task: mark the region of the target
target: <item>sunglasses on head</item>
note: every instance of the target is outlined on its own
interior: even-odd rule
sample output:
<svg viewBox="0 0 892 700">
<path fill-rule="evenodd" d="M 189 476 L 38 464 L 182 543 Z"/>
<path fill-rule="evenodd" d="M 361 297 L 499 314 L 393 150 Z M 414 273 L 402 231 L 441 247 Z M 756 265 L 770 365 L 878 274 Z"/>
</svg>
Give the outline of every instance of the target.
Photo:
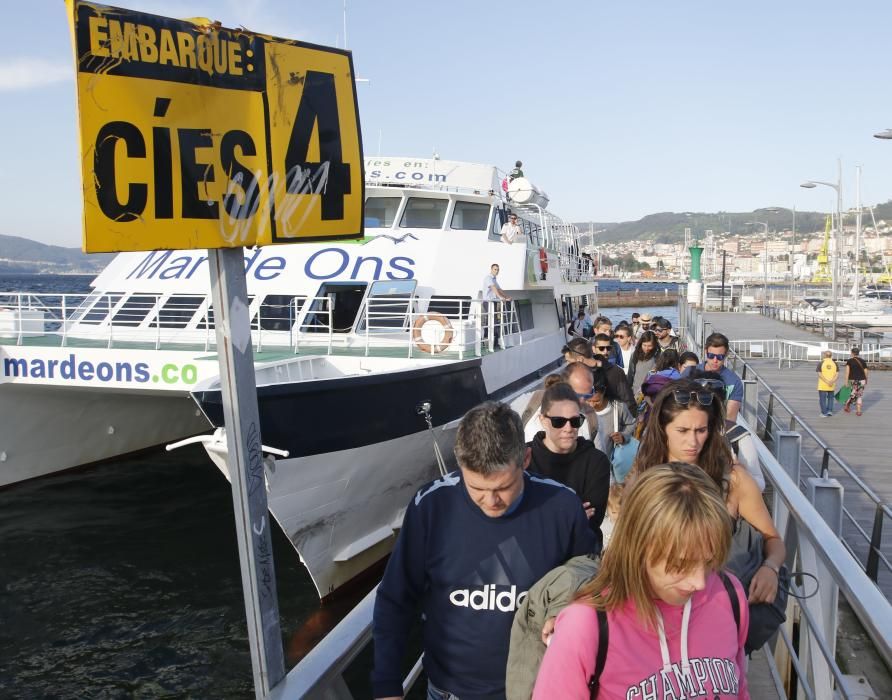
<svg viewBox="0 0 892 700">
<path fill-rule="evenodd" d="M 715 353 L 707 352 L 706 355 L 708 359 L 722 361 L 726 358 L 727 353 Z"/>
<path fill-rule="evenodd" d="M 553 428 L 557 429 L 561 429 L 569 422 L 572 428 L 577 429 L 581 427 L 585 420 L 585 418 L 581 413 L 573 417 L 551 416 L 544 415 L 544 417 L 550 421 Z"/>
<path fill-rule="evenodd" d="M 676 403 L 682 406 L 688 406 L 694 398 L 702 406 L 711 406 L 715 395 L 710 391 L 705 390 L 691 391 L 676 389 L 672 391 L 673 397 Z"/>
<path fill-rule="evenodd" d="M 725 385 L 722 380 L 709 378 L 700 378 L 693 380 L 695 384 L 710 390 L 725 390 Z"/>
</svg>

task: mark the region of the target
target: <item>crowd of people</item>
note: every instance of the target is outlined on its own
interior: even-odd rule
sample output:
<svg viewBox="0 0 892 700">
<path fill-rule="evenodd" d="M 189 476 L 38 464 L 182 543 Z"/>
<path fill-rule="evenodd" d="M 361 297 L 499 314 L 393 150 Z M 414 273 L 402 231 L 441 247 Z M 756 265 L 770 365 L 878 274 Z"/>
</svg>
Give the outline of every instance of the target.
<svg viewBox="0 0 892 700">
<path fill-rule="evenodd" d="M 743 397 L 742 381 L 727 365 L 729 338 L 717 332 L 705 339 L 703 360 L 684 346 L 668 319 L 637 313 L 615 325 L 604 315 L 591 319 L 582 307 L 569 328 L 562 369 L 548 376 L 517 413 L 505 403 L 487 402 L 469 411 L 459 424 L 454 452 L 459 469 L 421 488 L 409 504 L 398 540 L 377 593 L 373 626 L 374 654 L 373 687 L 376 698 L 402 698 L 408 639 L 421 614 L 428 700 L 494 700 L 498 698 L 747 698 L 746 655 L 776 629 L 762 612 L 786 595 L 783 579 L 786 550 L 761 495 L 764 484 L 751 436 L 735 422 Z"/>
</svg>

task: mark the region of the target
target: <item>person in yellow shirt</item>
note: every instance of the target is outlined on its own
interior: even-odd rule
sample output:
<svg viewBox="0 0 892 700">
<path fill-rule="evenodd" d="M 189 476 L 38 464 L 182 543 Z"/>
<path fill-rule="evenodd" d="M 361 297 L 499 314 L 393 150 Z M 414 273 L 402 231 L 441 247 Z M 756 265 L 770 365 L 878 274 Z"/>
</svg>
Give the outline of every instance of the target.
<svg viewBox="0 0 892 700">
<path fill-rule="evenodd" d="M 838 377 L 838 369 L 836 363 L 832 360 L 832 351 L 826 350 L 822 353 L 822 359 L 817 369 L 818 373 L 818 382 L 817 387 L 819 395 L 820 408 L 822 417 L 828 417 L 832 415 L 833 409 L 834 394 Z"/>
</svg>

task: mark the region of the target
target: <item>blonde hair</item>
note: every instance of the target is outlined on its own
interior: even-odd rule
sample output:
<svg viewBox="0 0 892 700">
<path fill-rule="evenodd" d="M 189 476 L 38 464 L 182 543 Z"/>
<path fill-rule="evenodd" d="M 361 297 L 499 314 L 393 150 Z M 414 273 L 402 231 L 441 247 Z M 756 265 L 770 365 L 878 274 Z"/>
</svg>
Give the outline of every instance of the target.
<svg viewBox="0 0 892 700">
<path fill-rule="evenodd" d="M 610 545 L 604 553 L 599 571 L 593 580 L 580 589 L 578 599 L 598 609 L 613 611 L 630 601 L 634 604 L 643 623 L 652 629 L 656 629 L 656 609 L 646 568 L 665 561 L 666 572 L 685 573 L 702 564 L 710 571 L 717 571 L 724 566 L 730 546 L 732 523 L 722 496 L 713 480 L 698 467 L 679 461 L 654 467 L 644 472 L 623 495 L 622 512 L 616 523 Z"/>
</svg>

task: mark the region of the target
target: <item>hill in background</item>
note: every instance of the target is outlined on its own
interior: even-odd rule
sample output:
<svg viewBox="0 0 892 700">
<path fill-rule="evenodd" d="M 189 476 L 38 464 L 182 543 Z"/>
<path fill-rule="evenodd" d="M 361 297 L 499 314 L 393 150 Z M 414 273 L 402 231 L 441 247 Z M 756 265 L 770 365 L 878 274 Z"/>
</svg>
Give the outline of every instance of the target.
<svg viewBox="0 0 892 700">
<path fill-rule="evenodd" d="M 0 273 L 94 273 L 103 269 L 110 261 L 114 254 L 102 253 L 87 255 L 78 248 L 71 248 L 44 244 L 21 237 L 0 235 Z"/>
<path fill-rule="evenodd" d="M 683 242 L 685 228 L 690 228 L 699 241 L 707 230 L 712 230 L 716 236 L 730 230 L 732 235 L 761 234 L 762 227 L 747 225 L 747 222 L 757 221 L 766 223 L 772 231 L 790 230 L 792 226 L 792 210 L 783 208 L 766 208 L 748 212 L 741 213 L 725 212 L 709 213 L 687 212 L 665 212 L 648 215 L 636 221 L 618 223 L 590 222 L 575 223 L 583 233 L 589 230 L 602 231 L 595 236 L 595 244 L 636 240 L 652 240 L 656 243 L 670 243 Z M 826 213 L 818 212 L 796 211 L 796 232 L 805 234 L 824 230 Z M 892 201 L 874 206 L 874 215 L 877 221 L 892 219 Z M 864 212 L 863 223 L 865 227 L 872 226 L 869 210 Z M 845 216 L 847 226 L 853 221 L 854 215 Z"/>
</svg>

